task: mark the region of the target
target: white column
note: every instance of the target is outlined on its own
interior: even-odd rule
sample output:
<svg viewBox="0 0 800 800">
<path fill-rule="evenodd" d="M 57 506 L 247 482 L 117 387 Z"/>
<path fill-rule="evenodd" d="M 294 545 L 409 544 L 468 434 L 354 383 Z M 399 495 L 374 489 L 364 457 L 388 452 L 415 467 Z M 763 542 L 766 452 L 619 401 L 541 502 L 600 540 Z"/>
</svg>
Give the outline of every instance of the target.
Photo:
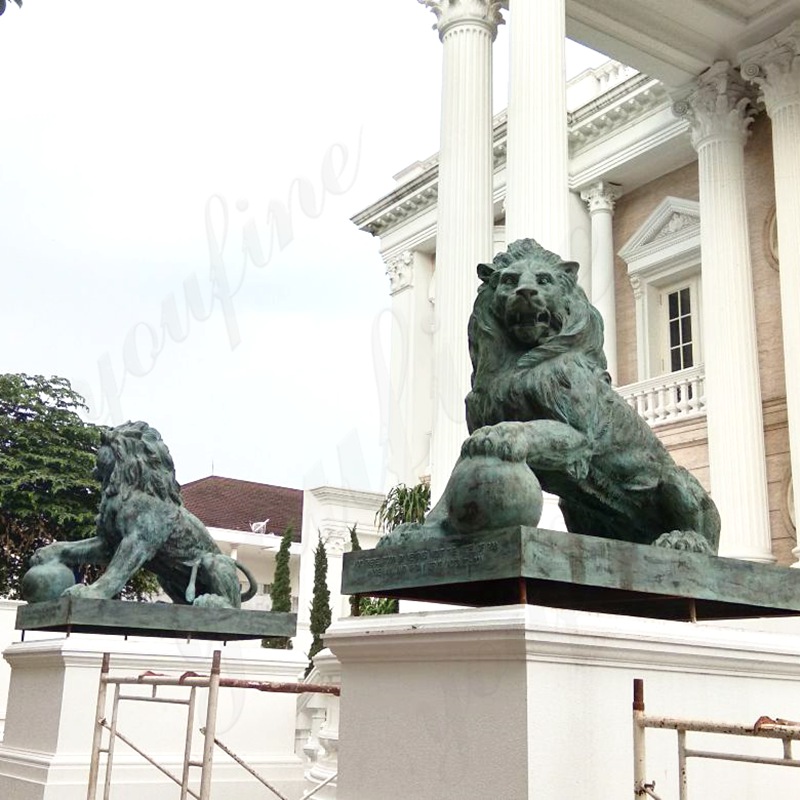
<svg viewBox="0 0 800 800">
<path fill-rule="evenodd" d="M 388 432 L 388 488 L 402 482 L 412 486 L 429 477 L 430 459 L 432 347 L 433 308 L 429 298 L 433 261 L 430 255 L 417 251 L 407 250 L 385 256 L 390 283 L 391 311 L 387 312 L 391 328 L 391 362 L 378 372 L 386 376 L 385 391 L 388 395 L 388 417 L 384 430 Z"/>
<path fill-rule="evenodd" d="M 322 539 L 324 543 L 328 562 L 327 583 L 330 593 L 331 618 L 333 622 L 344 616 L 349 615 L 350 611 L 349 601 L 341 595 L 342 572 L 343 566 L 343 554 L 350 541 L 347 525 L 343 523 L 341 525 L 325 527 L 321 532 Z"/>
<path fill-rule="evenodd" d="M 612 222 L 615 201 L 621 194 L 619 186 L 604 181 L 600 181 L 580 193 L 582 199 L 587 202 L 591 219 L 591 302 L 601 314 L 604 325 L 604 350 L 607 360 L 609 372 L 615 385 L 617 381 L 617 351 L 613 227 Z"/>
<path fill-rule="evenodd" d="M 712 495 L 722 517 L 720 555 L 764 562 L 772 561 L 762 411 L 744 174 L 744 146 L 748 133 L 752 103 L 745 84 L 726 62 L 718 62 L 701 76 L 691 96 L 675 104 L 675 111 L 688 117 L 692 126 L 692 141 L 698 155 L 701 228 L 703 315 L 709 450 Z"/>
<path fill-rule="evenodd" d="M 508 243 L 527 237 L 535 238 L 541 245 L 565 258 L 569 257 L 568 190 L 568 149 L 565 70 L 565 0 L 511 0 L 509 24 L 510 67 L 508 111 L 506 225 Z"/>
<path fill-rule="evenodd" d="M 493 218 L 492 193 L 493 154 L 492 149 L 492 45 L 500 18 L 500 0 L 419 0 L 436 14 L 438 31 L 443 45 L 443 76 L 436 272 L 436 328 L 434 344 L 434 423 L 432 435 L 431 482 L 434 502 L 442 492 L 466 437 L 464 398 L 469 390 L 471 370 L 467 341 L 467 325 L 478 283 L 476 272 L 478 262 L 491 261 Z"/>
<path fill-rule="evenodd" d="M 795 520 L 800 520 L 800 407 L 800 317 L 797 310 L 800 299 L 800 21 L 795 23 L 772 39 L 742 54 L 742 74 L 760 86 L 772 126 L 777 225 L 780 250 L 780 280 L 787 405 L 792 472 L 794 483 Z M 800 559 L 800 546 L 792 550 L 796 558 Z"/>
</svg>

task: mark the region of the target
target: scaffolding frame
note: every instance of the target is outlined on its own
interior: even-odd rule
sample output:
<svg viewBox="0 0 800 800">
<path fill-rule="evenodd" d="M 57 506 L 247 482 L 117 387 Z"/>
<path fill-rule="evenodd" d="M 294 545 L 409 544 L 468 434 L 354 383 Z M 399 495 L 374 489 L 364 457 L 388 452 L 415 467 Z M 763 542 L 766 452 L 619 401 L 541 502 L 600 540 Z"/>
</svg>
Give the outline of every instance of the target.
<svg viewBox="0 0 800 800">
<path fill-rule="evenodd" d="M 289 800 L 215 736 L 219 689 L 223 687 L 282 693 L 321 693 L 339 696 L 341 688 L 331 685 L 299 683 L 267 682 L 225 678 L 221 676 L 221 651 L 213 651 L 210 675 L 201 675 L 191 671 L 175 677 L 147 671 L 137 676 L 110 676 L 110 653 L 103 654 L 98 691 L 87 794 L 87 800 L 96 800 L 100 773 L 101 753 L 106 755 L 102 800 L 110 800 L 113 763 L 116 740 L 120 740 L 180 788 L 179 800 L 210 800 L 214 746 L 218 747 L 281 800 Z M 176 776 L 138 746 L 118 729 L 119 704 L 123 701 L 178 705 L 186 706 L 187 716 L 183 762 L 181 776 Z M 205 725 L 199 729 L 203 739 L 202 761 L 191 759 L 198 689 L 208 689 Z M 160 687 L 183 687 L 189 689 L 187 698 L 167 697 L 157 694 Z M 123 694 L 123 686 L 151 686 L 150 695 Z M 200 785 L 197 792 L 189 787 L 191 767 L 200 768 Z M 335 774 L 302 796 L 301 800 L 308 800 L 322 788 L 336 778 Z M 109 686 L 113 686 L 111 722 L 105 716 Z M 108 733 L 107 744 L 103 745 L 104 731 Z"/>
<path fill-rule="evenodd" d="M 642 679 L 633 679 L 633 734 L 634 798 L 650 797 L 654 800 L 661 800 L 655 792 L 655 781 L 648 781 L 646 777 L 646 748 L 645 735 L 647 729 L 675 730 L 677 734 L 679 800 L 688 800 L 688 785 L 687 762 L 688 758 L 696 758 L 779 766 L 800 767 L 800 760 L 792 756 L 792 742 L 800 740 L 800 723 L 762 716 L 752 725 L 746 725 L 645 715 L 644 692 L 644 683 Z M 783 752 L 782 757 L 776 758 L 690 748 L 687 743 L 687 733 L 710 733 L 744 737 L 781 740 Z"/>
</svg>

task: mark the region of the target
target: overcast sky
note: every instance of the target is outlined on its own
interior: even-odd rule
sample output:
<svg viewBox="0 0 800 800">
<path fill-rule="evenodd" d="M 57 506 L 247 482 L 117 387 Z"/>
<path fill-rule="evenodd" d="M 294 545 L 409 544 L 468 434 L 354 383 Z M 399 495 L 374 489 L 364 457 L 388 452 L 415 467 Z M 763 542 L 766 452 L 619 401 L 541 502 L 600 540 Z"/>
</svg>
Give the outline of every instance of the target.
<svg viewBox="0 0 800 800">
<path fill-rule="evenodd" d="M 393 188 L 392 174 L 438 150 L 441 49 L 431 13 L 412 0 L 361 3 L 176 0 L 137 4 L 92 0 L 27 0 L 21 10 L 11 3 L 0 21 L 0 128 L 3 132 L 0 163 L 1 371 L 65 376 L 90 403 L 90 420 L 110 424 L 142 418 L 160 430 L 173 455 L 182 483 L 213 474 L 301 488 L 325 483 L 382 491 L 386 421 L 384 417 L 388 344 L 382 332 L 390 298 L 377 240 L 358 231 L 349 218 Z M 507 32 L 502 28 L 495 49 L 495 110 L 506 105 Z M 571 73 L 603 59 L 569 48 Z M 270 208 L 287 210 L 269 225 Z"/>
</svg>

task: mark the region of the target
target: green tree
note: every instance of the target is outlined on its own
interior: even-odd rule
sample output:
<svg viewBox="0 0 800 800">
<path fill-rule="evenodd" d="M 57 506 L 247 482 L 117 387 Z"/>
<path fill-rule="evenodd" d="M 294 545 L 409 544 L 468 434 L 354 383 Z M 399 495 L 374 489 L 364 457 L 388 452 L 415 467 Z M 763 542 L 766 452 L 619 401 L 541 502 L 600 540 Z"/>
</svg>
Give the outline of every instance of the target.
<svg viewBox="0 0 800 800">
<path fill-rule="evenodd" d="M 360 602 L 364 599 L 358 595 L 351 595 L 349 599 L 351 615 L 358 616 L 363 613 L 363 604 Z M 357 552 L 362 550 L 357 534 L 357 524 L 353 524 L 349 531 L 351 547 L 351 552 Z"/>
<path fill-rule="evenodd" d="M 354 616 L 378 615 L 396 613 L 399 611 L 399 600 L 391 598 L 375 598 L 366 596 L 352 595 L 350 601 L 351 614 Z M 351 552 L 357 552 L 362 550 L 358 537 L 356 523 L 349 529 L 351 546 Z"/>
<path fill-rule="evenodd" d="M 405 523 L 423 523 L 430 506 L 430 485 L 426 483 L 420 483 L 410 488 L 402 483 L 392 487 L 376 513 L 375 522 L 384 533 L 389 533 L 398 526 Z"/>
<path fill-rule="evenodd" d="M 320 536 L 314 552 L 314 579 L 312 601 L 310 612 L 310 628 L 313 638 L 309 653 L 309 664 L 306 672 L 306 676 L 312 669 L 314 656 L 323 649 L 323 635 L 331 623 L 330 593 L 327 583 L 327 573 L 328 565 L 326 549 Z"/>
<path fill-rule="evenodd" d="M 82 420 L 77 412 L 86 409 L 84 401 L 65 378 L 36 376 L 21 374 L 1 374 L 0 379 L 0 596 L 17 598 L 21 578 L 35 549 L 56 539 L 73 540 L 93 535 L 101 488 L 93 474 L 95 455 L 99 442 L 100 428 Z M 154 578 L 148 573 L 142 573 L 127 589 L 126 596 L 140 599 L 155 588 Z"/>
<path fill-rule="evenodd" d="M 290 562 L 290 548 L 293 537 L 293 529 L 290 525 L 284 532 L 276 558 L 273 582 L 270 588 L 271 608 L 272 612 L 280 612 L 287 613 L 291 611 L 291 585 Z M 262 647 L 277 649 L 292 649 L 291 637 L 267 637 L 262 640 Z"/>
</svg>

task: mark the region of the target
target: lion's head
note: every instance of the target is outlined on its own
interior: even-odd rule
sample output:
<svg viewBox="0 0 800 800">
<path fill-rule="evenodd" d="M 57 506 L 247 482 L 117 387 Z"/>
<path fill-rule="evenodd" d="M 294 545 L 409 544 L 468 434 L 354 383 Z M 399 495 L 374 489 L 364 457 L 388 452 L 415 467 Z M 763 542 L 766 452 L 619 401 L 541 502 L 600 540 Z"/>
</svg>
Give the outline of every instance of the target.
<svg viewBox="0 0 800 800">
<path fill-rule="evenodd" d="M 557 355 L 574 350 L 584 353 L 604 371 L 607 364 L 602 350 L 603 336 L 602 320 L 576 281 L 578 262 L 564 261 L 555 254 L 544 249 L 531 238 L 513 242 L 505 252 L 498 254 L 491 264 L 480 264 L 477 271 L 481 281 L 470 322 L 469 335 L 473 366 L 478 371 L 482 357 L 490 357 L 490 350 L 525 367 L 533 366 Z"/>
<path fill-rule="evenodd" d="M 126 423 L 102 432 L 100 446 L 96 459 L 96 473 L 103 485 L 103 496 L 119 495 L 124 500 L 137 491 L 155 496 L 165 501 L 182 505 L 179 485 L 176 480 L 173 460 L 158 431 L 142 421 Z"/>
<path fill-rule="evenodd" d="M 524 239 L 513 243 L 490 264 L 480 264 L 477 271 L 481 281 L 468 328 L 470 354 L 473 366 L 472 391 L 466 400 L 469 430 L 505 419 L 528 419 L 535 415 L 534 398 L 538 398 L 558 419 L 565 416 L 558 411 L 564 400 L 559 398 L 571 381 L 565 372 L 579 365 L 584 373 L 607 381 L 602 318 L 576 282 L 578 263 L 563 260 L 531 239 Z M 547 362 L 552 366 L 544 374 L 534 368 Z"/>
</svg>

